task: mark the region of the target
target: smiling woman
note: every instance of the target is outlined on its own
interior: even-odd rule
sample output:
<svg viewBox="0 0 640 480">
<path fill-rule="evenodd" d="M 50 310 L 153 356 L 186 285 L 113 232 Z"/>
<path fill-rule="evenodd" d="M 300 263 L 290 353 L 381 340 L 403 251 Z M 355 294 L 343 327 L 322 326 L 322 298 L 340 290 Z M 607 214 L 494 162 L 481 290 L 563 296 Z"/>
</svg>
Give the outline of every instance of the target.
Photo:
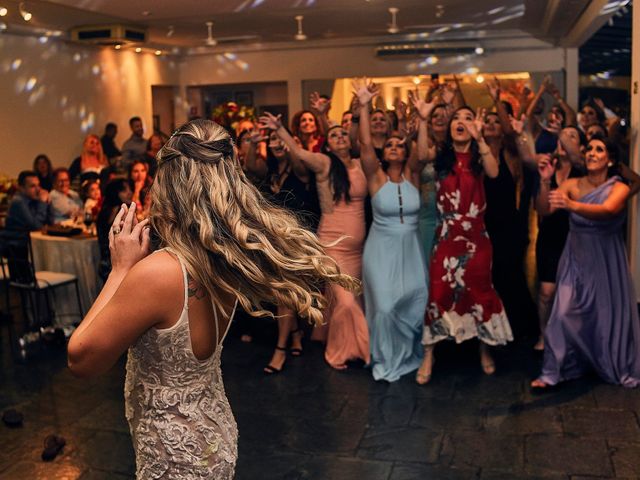
<svg viewBox="0 0 640 480">
<path fill-rule="evenodd" d="M 587 143 L 585 164 L 587 172 L 585 177 L 568 179 L 556 190 L 550 192 L 546 201 L 550 210 L 563 209 L 570 213 L 570 230 L 558 268 L 555 299 L 544 337 L 545 348 L 543 368 L 540 377 L 532 383 L 532 387 L 539 389 L 581 376 L 589 370 L 594 370 L 607 382 L 632 387 L 640 386 L 640 322 L 621 232 L 625 217 L 624 210 L 630 190 L 617 174 L 616 146 L 603 137 L 595 136 Z M 539 168 L 542 181 L 550 180 L 555 171 L 549 162 L 542 162 Z"/>
</svg>

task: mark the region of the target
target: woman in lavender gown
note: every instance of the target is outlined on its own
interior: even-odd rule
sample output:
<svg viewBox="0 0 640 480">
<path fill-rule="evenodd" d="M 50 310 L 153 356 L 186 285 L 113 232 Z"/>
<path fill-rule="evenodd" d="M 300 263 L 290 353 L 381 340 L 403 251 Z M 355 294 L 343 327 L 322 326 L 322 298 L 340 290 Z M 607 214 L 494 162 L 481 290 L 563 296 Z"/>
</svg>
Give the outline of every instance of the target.
<svg viewBox="0 0 640 480">
<path fill-rule="evenodd" d="M 570 232 L 558 267 L 556 296 L 545 334 L 545 344 L 542 374 L 530 384 L 533 388 L 540 389 L 581 376 L 588 370 L 594 370 L 604 381 L 632 388 L 640 384 L 640 323 L 636 306 L 636 300 L 621 233 L 625 204 L 631 190 L 617 175 L 617 162 L 615 146 L 603 137 L 594 137 L 588 142 L 585 161 L 587 173 L 585 177 L 568 179 L 556 190 L 547 192 L 554 169 L 548 161 L 541 161 L 539 166 L 542 193 L 548 193 L 548 211 L 563 208 L 570 212 Z"/>
</svg>

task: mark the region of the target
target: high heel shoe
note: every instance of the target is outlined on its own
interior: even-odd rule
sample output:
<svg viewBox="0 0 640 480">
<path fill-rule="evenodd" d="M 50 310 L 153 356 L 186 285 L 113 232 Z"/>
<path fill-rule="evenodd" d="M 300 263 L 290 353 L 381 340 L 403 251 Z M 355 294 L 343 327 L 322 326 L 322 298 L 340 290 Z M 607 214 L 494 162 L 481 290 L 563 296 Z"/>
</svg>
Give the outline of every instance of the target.
<svg viewBox="0 0 640 480">
<path fill-rule="evenodd" d="M 303 352 L 303 349 L 298 347 L 292 347 L 289 349 L 289 353 L 294 357 L 298 357 L 302 356 Z M 300 336 L 300 343 L 302 343 L 302 339 L 304 338 L 304 332 L 301 328 L 297 328 L 297 329 L 290 332 L 292 338 L 294 337 L 292 336 L 299 334 Z"/>
<path fill-rule="evenodd" d="M 281 373 L 284 367 L 284 362 L 283 365 L 279 368 L 274 367 L 273 365 L 269 364 L 265 367 L 264 366 L 263 372 L 267 375 L 273 375 Z M 286 355 L 287 349 L 283 347 L 277 346 L 275 348 L 276 350 L 284 352 L 285 358 L 285 362 L 286 360 Z"/>
</svg>

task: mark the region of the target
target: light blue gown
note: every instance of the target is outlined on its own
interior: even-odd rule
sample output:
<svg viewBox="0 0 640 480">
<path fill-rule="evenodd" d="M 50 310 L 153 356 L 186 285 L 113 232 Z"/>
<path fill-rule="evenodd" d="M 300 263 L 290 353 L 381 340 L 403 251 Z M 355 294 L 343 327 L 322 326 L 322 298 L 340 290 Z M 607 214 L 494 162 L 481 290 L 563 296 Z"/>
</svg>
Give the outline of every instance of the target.
<svg viewBox="0 0 640 480">
<path fill-rule="evenodd" d="M 365 313 L 370 333 L 371 363 L 374 380 L 396 381 L 402 376 L 418 368 L 424 355 L 421 341 L 423 330 L 423 322 L 427 300 L 427 272 L 423 251 L 418 233 L 418 214 L 420 207 L 420 193 L 410 182 L 393 183 L 389 179 L 372 198 L 373 221 L 363 252 L 363 281 L 365 301 Z"/>
</svg>

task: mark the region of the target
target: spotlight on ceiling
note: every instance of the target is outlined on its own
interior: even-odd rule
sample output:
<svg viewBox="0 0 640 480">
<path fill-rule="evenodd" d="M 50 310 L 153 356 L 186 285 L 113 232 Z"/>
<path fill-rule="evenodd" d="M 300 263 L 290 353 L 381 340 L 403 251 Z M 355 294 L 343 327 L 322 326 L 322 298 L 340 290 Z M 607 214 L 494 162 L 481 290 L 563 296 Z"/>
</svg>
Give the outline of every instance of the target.
<svg viewBox="0 0 640 480">
<path fill-rule="evenodd" d="M 135 50 L 136 53 L 141 53 L 142 49 L 139 47 L 138 46 Z"/>
<path fill-rule="evenodd" d="M 162 51 L 160 50 L 156 50 L 155 53 L 156 56 L 160 56 L 162 53 Z"/>
<path fill-rule="evenodd" d="M 117 50 L 119 50 L 123 47 L 122 46 L 121 44 L 117 44 L 113 47 Z"/>
<path fill-rule="evenodd" d="M 171 38 L 173 36 L 174 32 L 174 27 L 173 25 L 169 25 L 168 30 L 166 34 L 166 37 Z"/>
<path fill-rule="evenodd" d="M 5 16 L 8 14 L 8 9 L 4 7 L 0 7 L 0 16 L 4 17 Z"/>
<path fill-rule="evenodd" d="M 304 34 L 302 25 L 302 21 L 304 17 L 301 15 L 296 15 L 295 19 L 297 23 L 297 32 L 294 37 L 296 41 L 303 41 L 307 39 L 307 36 Z"/>
<path fill-rule="evenodd" d="M 19 5 L 19 12 L 23 19 L 28 22 L 32 19 L 32 14 L 26 9 L 25 2 L 20 2 Z"/>
<path fill-rule="evenodd" d="M 483 55 L 485 51 L 483 47 L 481 46 L 477 46 L 475 49 L 475 53 L 478 55 Z"/>
</svg>

